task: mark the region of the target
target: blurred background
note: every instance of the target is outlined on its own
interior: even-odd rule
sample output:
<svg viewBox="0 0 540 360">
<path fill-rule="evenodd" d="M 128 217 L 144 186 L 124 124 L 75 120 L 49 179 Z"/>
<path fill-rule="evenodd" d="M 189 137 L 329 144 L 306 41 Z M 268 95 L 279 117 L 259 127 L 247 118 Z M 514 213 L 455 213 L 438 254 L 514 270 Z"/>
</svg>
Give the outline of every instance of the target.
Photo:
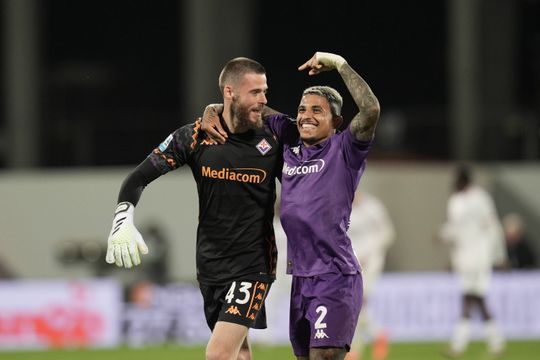
<svg viewBox="0 0 540 360">
<path fill-rule="evenodd" d="M 295 1 L 205 0 L 161 1 L 87 0 L 1 0 L 0 181 L 0 272 L 4 278 L 38 281 L 67 280 L 118 282 L 122 296 L 113 292 L 112 298 L 144 298 L 145 290 L 137 287 L 143 280 L 166 287 L 173 283 L 193 283 L 195 276 L 194 249 L 197 209 L 196 189 L 189 169 L 179 169 L 146 188 L 135 218 L 152 251 L 137 271 L 120 271 L 105 264 L 103 254 L 120 184 L 127 173 L 171 132 L 201 115 L 206 104 L 222 101 L 216 80 L 224 63 L 233 57 L 246 56 L 260 61 L 267 69 L 269 106 L 294 116 L 303 88 L 321 83 L 336 87 L 344 97 L 344 118 L 350 121 L 357 109 L 338 75 L 330 72 L 311 78 L 296 69 L 317 51 L 340 53 L 367 81 L 381 102 L 382 112 L 375 143 L 360 188 L 377 196 L 386 206 L 396 228 L 396 239 L 387 256 L 386 271 L 395 273 L 442 272 L 449 270 L 448 250 L 433 244 L 433 236 L 444 221 L 456 164 L 465 162 L 473 166 L 476 181 L 493 195 L 501 219 L 510 212 L 521 216 L 534 257 L 540 253 L 540 0 L 459 0 L 361 1 L 335 0 L 329 3 Z M 179 291 L 176 284 L 170 295 L 173 300 Z M 538 285 L 538 276 L 526 279 Z M 0 344 L 8 344 L 0 331 Z"/>
<path fill-rule="evenodd" d="M 507 161 L 538 161 L 540 154 L 538 133 L 540 86 L 539 1 L 532 0 L 379 1 L 375 2 L 339 0 L 323 8 L 302 2 L 274 1 L 135 1 L 3 0 L 2 5 L 2 117 L 0 121 L 3 168 L 98 166 L 136 164 L 164 135 L 181 125 L 193 121 L 207 103 L 220 100 L 216 76 L 229 58 L 243 55 L 259 60 L 267 69 L 270 89 L 269 100 L 273 106 L 294 114 L 302 89 L 313 83 L 329 83 L 344 90 L 340 79 L 333 73 L 311 78 L 295 70 L 317 50 L 340 53 L 368 80 L 383 105 L 383 117 L 372 159 Z M 346 117 L 350 119 L 355 110 L 349 98 L 345 103 Z"/>
</svg>

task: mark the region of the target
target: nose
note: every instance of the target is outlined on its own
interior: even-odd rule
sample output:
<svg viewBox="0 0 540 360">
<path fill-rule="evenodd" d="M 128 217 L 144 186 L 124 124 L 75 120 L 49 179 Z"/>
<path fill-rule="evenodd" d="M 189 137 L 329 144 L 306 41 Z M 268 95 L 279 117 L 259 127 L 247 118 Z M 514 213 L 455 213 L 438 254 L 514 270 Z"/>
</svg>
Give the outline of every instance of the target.
<svg viewBox="0 0 540 360">
<path fill-rule="evenodd" d="M 313 114 L 313 111 L 308 108 L 306 109 L 305 109 L 302 115 L 302 118 L 312 118 Z"/>
<path fill-rule="evenodd" d="M 267 104 L 267 99 L 266 94 L 261 92 L 259 96 L 259 103 L 266 104 Z"/>
</svg>

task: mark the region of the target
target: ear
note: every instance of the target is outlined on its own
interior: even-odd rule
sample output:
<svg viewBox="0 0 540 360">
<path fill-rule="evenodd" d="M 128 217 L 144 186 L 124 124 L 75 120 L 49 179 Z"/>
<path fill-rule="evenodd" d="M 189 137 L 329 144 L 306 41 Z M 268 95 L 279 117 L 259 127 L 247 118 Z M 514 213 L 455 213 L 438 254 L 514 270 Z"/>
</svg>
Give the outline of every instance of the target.
<svg viewBox="0 0 540 360">
<path fill-rule="evenodd" d="M 343 117 L 341 116 L 335 116 L 332 121 L 333 123 L 333 128 L 336 129 L 340 128 L 343 122 Z"/>
<path fill-rule="evenodd" d="M 227 98 L 232 99 L 234 94 L 233 95 L 233 90 L 231 86 L 225 86 L 223 92 L 224 98 Z"/>
</svg>

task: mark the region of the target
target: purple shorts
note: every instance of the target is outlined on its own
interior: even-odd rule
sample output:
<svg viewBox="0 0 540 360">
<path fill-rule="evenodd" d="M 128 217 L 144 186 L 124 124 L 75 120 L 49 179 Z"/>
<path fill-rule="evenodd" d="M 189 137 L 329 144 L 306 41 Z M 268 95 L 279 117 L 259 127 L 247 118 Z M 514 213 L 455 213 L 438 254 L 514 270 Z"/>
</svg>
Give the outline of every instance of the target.
<svg viewBox="0 0 540 360">
<path fill-rule="evenodd" d="M 345 348 L 349 351 L 362 304 L 362 279 L 361 274 L 347 275 L 330 273 L 309 277 L 293 277 L 291 294 L 289 335 L 295 356 L 308 357 L 310 348 L 326 347 Z"/>
</svg>

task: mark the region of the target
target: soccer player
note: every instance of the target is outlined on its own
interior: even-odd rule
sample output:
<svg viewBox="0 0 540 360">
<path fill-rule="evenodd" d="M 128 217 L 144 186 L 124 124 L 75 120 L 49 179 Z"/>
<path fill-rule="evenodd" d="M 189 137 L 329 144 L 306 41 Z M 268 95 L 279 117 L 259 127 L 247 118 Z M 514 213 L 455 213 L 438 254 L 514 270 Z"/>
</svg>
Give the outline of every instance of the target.
<svg viewBox="0 0 540 360">
<path fill-rule="evenodd" d="M 487 339 L 489 352 L 494 355 L 499 355 L 504 349 L 504 340 L 487 306 L 485 299 L 494 265 L 505 261 L 503 234 L 494 203 L 489 194 L 482 188 L 473 184 L 469 168 L 461 167 L 457 170 L 455 184 L 455 192 L 450 196 L 447 206 L 447 220 L 440 232 L 441 239 L 452 246 L 451 258 L 453 270 L 458 274 L 462 295 L 462 312 L 461 317 L 454 330 L 449 349 L 445 354 L 449 357 L 459 357 L 466 349 L 470 339 L 471 323 L 471 317 L 473 310 L 478 309 L 485 324 L 485 332 Z"/>
<path fill-rule="evenodd" d="M 226 63 L 219 77 L 219 86 L 223 95 L 224 107 L 222 119 L 228 135 L 228 142 L 222 146 L 213 146 L 200 127 L 200 121 L 179 128 L 166 138 L 124 181 L 121 187 L 112 228 L 108 239 L 107 262 L 128 268 L 140 263 L 140 253 L 146 254 L 148 249 L 133 222 L 134 210 L 145 186 L 166 173 L 187 164 L 191 168 L 197 187 L 199 198 L 199 218 L 196 252 L 197 277 L 204 302 L 205 317 L 212 334 L 206 349 L 206 359 L 252 359 L 247 338 L 249 328 L 266 328 L 266 320 L 264 302 L 275 275 L 276 249 L 272 224 L 275 198 L 275 176 L 281 165 L 281 155 L 278 144 L 261 119 L 261 113 L 266 102 L 267 82 L 265 70 L 259 63 L 247 58 L 236 58 Z"/>
<path fill-rule="evenodd" d="M 265 118 L 282 144 L 284 161 L 282 172 L 281 221 L 288 239 L 287 272 L 293 275 L 290 308 L 290 338 L 294 353 L 298 359 L 343 359 L 350 348 L 362 302 L 362 282 L 359 265 L 347 234 L 347 230 L 354 194 L 364 169 L 378 119 L 380 110 L 378 101 L 368 85 L 348 64 L 342 56 L 318 51 L 312 58 L 299 67 L 300 71 L 309 69 L 310 75 L 337 69 L 360 111 L 342 133 L 336 132 L 343 120 L 341 115 L 342 97 L 335 89 L 325 86 L 316 86 L 305 89 L 299 104 L 295 127 L 284 114 L 271 114 Z M 204 128 L 219 139 L 219 132 L 210 131 L 218 124 L 212 123 Z"/>
<path fill-rule="evenodd" d="M 388 351 L 388 339 L 386 331 L 379 326 L 369 311 L 369 299 L 384 268 L 386 252 L 395 239 L 395 229 L 386 208 L 378 198 L 368 192 L 357 191 L 353 204 L 348 232 L 352 242 L 353 248 L 362 267 L 363 289 L 363 305 L 350 353 L 349 353 L 346 360 L 353 360 L 360 359 L 363 351 L 365 341 L 373 341 L 372 358 L 378 360 L 386 358 Z"/>
</svg>

